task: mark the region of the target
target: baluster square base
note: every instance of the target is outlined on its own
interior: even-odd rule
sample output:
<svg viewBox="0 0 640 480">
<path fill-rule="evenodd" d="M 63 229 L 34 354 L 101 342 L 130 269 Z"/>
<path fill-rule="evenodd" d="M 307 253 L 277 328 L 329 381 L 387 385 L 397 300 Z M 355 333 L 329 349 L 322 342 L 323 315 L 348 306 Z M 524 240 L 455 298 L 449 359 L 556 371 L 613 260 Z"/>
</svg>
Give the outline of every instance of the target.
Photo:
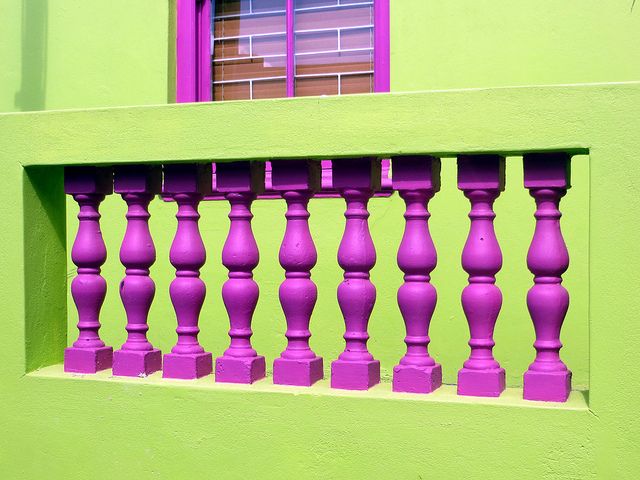
<svg viewBox="0 0 640 480">
<path fill-rule="evenodd" d="M 524 399 L 529 400 L 555 402 L 565 402 L 568 398 L 571 391 L 571 381 L 572 375 L 571 371 L 555 372 L 542 372 L 529 370 L 524 373 L 524 387 L 523 395 Z"/>
<path fill-rule="evenodd" d="M 442 385 L 442 371 L 440 363 L 430 366 L 396 365 L 393 371 L 393 383 L 392 388 L 394 392 L 421 393 L 431 393 Z"/>
<path fill-rule="evenodd" d="M 380 363 L 378 360 L 364 361 L 346 361 L 337 359 L 331 363 L 331 387 L 336 389 L 357 390 L 367 390 L 380 382 Z"/>
<path fill-rule="evenodd" d="M 495 397 L 499 397 L 505 389 L 505 370 L 502 368 L 486 370 L 475 370 L 463 368 L 458 373 L 458 377 L 457 394 L 467 396 Z"/>
<path fill-rule="evenodd" d="M 64 356 L 64 371 L 72 373 L 87 373 L 92 374 L 102 370 L 108 369 L 112 367 L 113 357 L 113 348 L 108 346 L 96 348 L 88 348 L 70 347 L 65 349 Z"/>
<path fill-rule="evenodd" d="M 294 359 L 278 358 L 274 360 L 273 369 L 273 383 L 283 385 L 306 386 L 310 386 L 319 380 L 324 379 L 323 366 L 323 357 L 316 356 L 315 358 L 309 359 Z"/>
<path fill-rule="evenodd" d="M 163 378 L 184 379 L 194 379 L 203 377 L 212 373 L 213 365 L 212 354 L 207 352 L 196 354 L 172 354 L 174 353 L 165 354 L 163 360 Z"/>
<path fill-rule="evenodd" d="M 162 354 L 159 349 L 155 349 L 148 351 L 123 350 L 121 349 L 114 352 L 113 357 L 113 367 L 112 372 L 114 376 L 143 377 L 151 374 L 162 369 Z"/>
<path fill-rule="evenodd" d="M 228 357 L 223 356 L 216 359 L 215 382 L 231 383 L 250 384 L 265 377 L 266 375 L 266 362 L 264 356 L 248 357 L 250 358 Z"/>
</svg>

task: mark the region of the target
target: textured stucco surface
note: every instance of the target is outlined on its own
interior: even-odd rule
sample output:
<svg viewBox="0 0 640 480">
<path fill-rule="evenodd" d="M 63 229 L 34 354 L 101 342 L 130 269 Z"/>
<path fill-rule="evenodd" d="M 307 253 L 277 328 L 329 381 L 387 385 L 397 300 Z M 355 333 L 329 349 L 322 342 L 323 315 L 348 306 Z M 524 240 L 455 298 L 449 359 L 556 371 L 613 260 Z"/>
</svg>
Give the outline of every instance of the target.
<svg viewBox="0 0 640 480">
<path fill-rule="evenodd" d="M 634 291 L 638 269 L 638 85 L 585 87 L 498 89 L 371 98 L 301 100 L 0 116 L 0 156 L 4 177 L 4 228 L 0 230 L 0 298 L 5 306 L 0 347 L 0 472 L 7 478 L 113 478 L 183 478 L 189 473 L 227 478 L 358 478 L 488 478 L 632 478 L 640 452 L 634 361 L 640 336 L 636 320 L 639 307 Z M 564 281 L 573 299 L 562 337 L 562 355 L 574 372 L 574 385 L 590 389 L 586 399 L 575 393 L 570 405 L 552 409 L 515 400 L 517 389 L 498 401 L 460 401 L 445 390 L 429 400 L 397 399 L 382 387 L 368 394 L 337 395 L 321 386 L 309 394 L 262 385 L 244 388 L 206 384 L 196 387 L 147 379 L 142 384 L 99 377 L 99 381 L 68 379 L 55 366 L 24 376 L 38 367 L 59 363 L 64 346 L 75 337 L 75 313 L 71 302 L 67 321 L 65 273 L 72 276 L 73 266 L 64 259 L 74 228 L 65 233 L 61 175 L 64 163 L 253 158 L 423 152 L 443 154 L 443 189 L 432 202 L 432 230 L 440 261 L 433 277 L 440 298 L 432 326 L 432 353 L 444 366 L 445 382 L 451 383 L 467 352 L 467 330 L 458 295 L 466 280 L 458 261 L 466 234 L 468 205 L 455 186 L 455 161 L 450 157 L 458 152 L 491 151 L 507 153 L 507 192 L 496 202 L 496 227 L 506 263 L 497 279 L 506 296 L 496 331 L 496 356 L 507 369 L 509 386 L 517 387 L 532 356 L 533 333 L 523 298 L 531 280 L 523 261 L 533 228 L 533 205 L 522 185 L 521 150 L 569 148 L 584 153 L 573 158 L 572 189 L 562 203 L 564 231 L 572 261 Z M 404 0 L 392 3 L 392 91 L 640 80 L 640 12 L 626 0 L 517 3 L 499 0 L 451 2 Z M 0 112 L 164 103 L 171 95 L 170 39 L 172 1 L 96 2 L 69 0 L 0 1 L 1 16 L 14 19 L 0 33 Z M 371 349 L 388 373 L 401 354 L 403 330 L 394 295 L 402 277 L 394 262 L 402 226 L 402 203 L 395 197 L 372 200 L 371 230 L 378 249 L 378 263 L 371 275 L 378 288 L 378 302 L 371 321 Z M 321 295 L 312 322 L 312 347 L 330 361 L 340 352 L 343 325 L 334 293 L 341 274 L 335 259 L 342 228 L 343 201 L 328 199 L 311 203 L 311 227 L 320 255 L 314 274 Z M 262 291 L 255 322 L 255 347 L 271 360 L 284 347 L 282 318 L 276 292 L 282 277 L 276 254 L 284 227 L 282 202 L 257 202 L 254 225 L 262 255 L 256 276 Z M 202 229 L 209 260 L 202 273 L 209 289 L 202 319 L 202 343 L 216 355 L 226 346 L 227 319 L 218 294 L 226 273 L 218 261 L 228 224 L 224 202 L 202 205 Z M 166 256 L 174 229 L 174 205 L 153 202 L 151 226 L 158 249 L 158 261 L 152 272 L 159 291 L 151 313 L 151 340 L 166 351 L 174 342 L 174 317 L 166 292 L 173 273 Z M 110 345 L 122 344 L 124 320 L 116 286 L 123 273 L 116 254 L 124 231 L 124 204 L 114 196 L 103 207 L 104 232 L 110 255 L 103 272 L 109 283 L 101 333 Z M 75 208 L 67 201 L 66 221 L 73 227 Z"/>
<path fill-rule="evenodd" d="M 251 387 L 219 386 L 207 379 L 190 386 L 156 379 L 119 381 L 106 376 L 81 380 L 61 374 L 59 365 L 23 375 L 32 366 L 59 363 L 59 355 L 45 343 L 23 350 L 24 333 L 54 331 L 61 349 L 62 322 L 49 316 L 66 302 L 61 266 L 60 217 L 53 215 L 56 188 L 45 188 L 31 172 L 50 175 L 48 185 L 60 185 L 59 166 L 68 160 L 51 152 L 51 139 L 62 138 L 81 164 L 116 160 L 128 148 L 139 162 L 156 161 L 156 150 L 142 145 L 158 145 L 169 159 L 179 159 L 183 146 L 190 145 L 191 161 L 234 152 L 235 146 L 198 140 L 198 125 L 215 120 L 233 130 L 233 119 L 247 107 L 240 104 L 185 105 L 1 116 L 0 127 L 11 135 L 0 140 L 9 188 L 17 196 L 3 238 L 2 261 L 7 270 L 42 277 L 28 288 L 41 291 L 30 297 L 26 318 L 23 285 L 5 277 L 2 292 L 6 306 L 4 336 L 9 345 L 3 352 L 2 428 L 13 434 L 2 439 L 1 451 L 10 459 L 28 452 L 34 462 L 3 463 L 10 473 L 27 478 L 49 473 L 96 471 L 123 472 L 170 477 L 188 468 L 197 474 L 216 469 L 231 478 L 259 473 L 262 478 L 278 478 L 284 469 L 292 475 L 310 475 L 320 478 L 371 476 L 413 478 L 423 475 L 478 477 L 518 474 L 521 478 L 632 478 L 638 456 L 637 383 L 619 380 L 634 375 L 637 299 L 636 295 L 638 223 L 636 211 L 638 137 L 627 133 L 640 128 L 636 112 L 640 97 L 640 84 L 491 89 L 332 99 L 321 104 L 313 99 L 283 100 L 255 103 L 246 122 L 257 127 L 285 114 L 294 126 L 284 136 L 291 152 L 303 148 L 313 156 L 358 153 L 360 148 L 391 153 L 476 151 L 481 144 L 490 151 L 518 153 L 522 150 L 563 147 L 589 150 L 589 251 L 586 280 L 589 284 L 590 388 L 586 400 L 577 392 L 569 404 L 555 407 L 518 400 L 518 389 L 499 401 L 454 399 L 450 386 L 431 399 L 416 399 L 388 394 L 388 384 L 364 394 L 329 393 L 323 385 L 307 393 L 262 385 Z M 351 124 L 351 141 L 335 142 L 326 135 L 335 124 L 335 115 L 324 115 L 333 108 L 342 112 L 340 123 Z M 86 138 L 99 138 L 112 131 L 122 132 L 111 154 L 94 147 Z M 383 133 L 370 126 L 393 112 L 395 123 Z M 278 154 L 278 145 L 252 152 L 250 142 L 244 151 L 251 156 Z M 42 242 L 22 242 L 35 225 L 41 233 Z M 426 129 L 416 121 L 423 116 L 431 117 L 443 111 Z M 189 140 L 174 125 L 192 126 Z M 21 199 L 19 178 L 25 170 L 25 197 Z M 255 128 L 264 141 L 271 135 L 267 128 Z M 495 122 L 484 122 L 483 112 L 492 112 Z M 39 268 L 43 261 L 53 262 L 52 268 Z M 171 452 L 179 452 L 180 461 L 172 460 Z M 72 136 L 81 126 L 86 135 Z M 462 143 L 460 131 L 471 132 Z"/>
</svg>

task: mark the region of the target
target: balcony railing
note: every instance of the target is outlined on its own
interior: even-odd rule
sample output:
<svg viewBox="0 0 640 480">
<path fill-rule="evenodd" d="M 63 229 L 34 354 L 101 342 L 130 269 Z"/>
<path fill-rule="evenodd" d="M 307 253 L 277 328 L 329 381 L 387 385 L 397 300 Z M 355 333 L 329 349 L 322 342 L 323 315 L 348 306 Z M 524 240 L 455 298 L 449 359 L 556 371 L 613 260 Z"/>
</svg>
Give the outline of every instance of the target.
<svg viewBox="0 0 640 480">
<path fill-rule="evenodd" d="M 146 376 L 161 370 L 164 378 L 196 379 L 213 373 L 213 356 L 198 342 L 199 320 L 207 289 L 199 274 L 207 257 L 198 225 L 198 205 L 211 191 L 211 165 L 194 163 L 152 166 L 84 167 L 68 167 L 65 172 L 65 190 L 79 204 L 79 225 L 71 256 L 78 269 L 70 287 L 78 312 L 78 338 L 65 352 L 64 371 L 89 374 L 112 367 L 114 376 Z M 526 299 L 536 333 L 535 359 L 524 375 L 524 399 L 566 402 L 571 390 L 571 372 L 560 358 L 560 332 L 569 304 L 569 294 L 561 284 L 570 259 L 561 233 L 559 203 L 569 187 L 570 152 L 524 153 L 524 184 L 537 204 L 535 232 L 526 262 L 535 279 Z M 470 356 L 458 373 L 458 395 L 499 396 L 505 388 L 505 371 L 493 356 L 493 331 L 502 306 L 502 293 L 495 283 L 503 259 L 493 226 L 493 204 L 505 187 L 505 159 L 498 154 L 459 155 L 458 160 L 458 187 L 470 201 L 470 230 L 462 255 L 462 267 L 470 277 L 460 299 L 470 328 Z M 430 235 L 428 203 L 440 188 L 440 159 L 428 155 L 393 156 L 393 186 L 404 200 L 406 226 L 397 256 L 398 266 L 404 274 L 404 282 L 397 292 L 398 306 L 406 326 L 406 353 L 393 368 L 393 390 L 398 392 L 429 393 L 442 386 L 442 367 L 428 354 L 429 328 L 438 298 L 429 276 L 438 263 L 436 249 Z M 378 157 L 344 158 L 333 165 L 332 183 L 346 202 L 345 225 L 337 260 L 345 275 L 338 288 L 337 299 L 345 321 L 345 349 L 331 364 L 331 387 L 364 391 L 380 382 L 380 364 L 367 349 L 369 319 L 376 302 L 376 289 L 369 276 L 376 262 L 376 251 L 368 226 L 368 201 L 381 187 L 381 166 Z M 271 186 L 287 202 L 286 229 L 278 257 L 285 276 L 278 293 L 286 324 L 287 347 L 273 363 L 273 383 L 309 387 L 324 377 L 323 358 L 310 349 L 310 321 L 317 298 L 317 288 L 310 276 L 318 258 L 309 227 L 308 203 L 321 188 L 321 162 L 313 160 L 272 160 Z M 230 204 L 230 229 L 221 255 L 229 274 L 222 288 L 222 298 L 230 319 L 229 346 L 215 361 L 215 381 L 250 384 L 266 377 L 266 360 L 251 346 L 252 319 L 259 297 L 259 287 L 252 277 L 260 256 L 251 226 L 251 205 L 265 188 L 264 162 L 241 161 L 217 164 L 217 189 Z M 177 342 L 170 352 L 163 354 L 147 340 L 147 319 L 156 289 L 149 273 L 157 255 L 148 225 L 150 200 L 162 193 L 177 202 L 176 231 L 169 256 L 176 273 L 169 290 L 177 321 Z M 127 225 L 119 256 L 126 273 L 119 288 L 127 319 L 127 340 L 115 351 L 99 338 L 100 310 L 108 286 L 99 273 L 107 252 L 101 236 L 99 206 L 104 197 L 116 191 L 127 205 Z"/>
<path fill-rule="evenodd" d="M 602 342 L 621 343 L 606 330 L 603 314 L 613 294 L 601 280 L 614 275 L 605 262 L 608 240 L 618 226 L 606 219 L 607 203 L 619 199 L 610 192 L 626 175 L 611 162 L 636 150 L 613 126 L 640 95 L 638 84 L 619 85 L 523 88 L 281 100 L 259 102 L 138 107 L 4 116 L 2 123 L 18 134 L 2 144 L 3 157 L 18 163 L 25 173 L 24 188 L 25 284 L 25 312 L 25 371 L 61 362 L 64 349 L 64 270 L 59 268 L 60 252 L 49 240 L 60 236 L 60 201 L 64 190 L 79 206 L 79 224 L 71 256 L 78 270 L 70 285 L 79 316 L 78 334 L 63 356 L 66 372 L 87 374 L 106 369 L 117 376 L 192 379 L 209 375 L 217 382 L 305 385 L 312 391 L 324 375 L 335 389 L 366 390 L 380 381 L 380 364 L 367 349 L 369 317 L 376 309 L 376 295 L 397 296 L 397 313 L 404 321 L 407 335 L 384 339 L 396 352 L 396 362 L 383 361 L 382 370 L 392 371 L 391 388 L 396 392 L 430 393 L 442 384 L 442 370 L 457 371 L 457 393 L 467 396 L 499 396 L 511 361 L 508 355 L 492 356 L 494 325 L 514 320 L 500 316 L 501 301 L 526 301 L 531 318 L 521 318 L 536 334 L 521 394 L 525 399 L 563 402 L 571 390 L 571 371 L 585 371 L 615 353 L 603 354 Z M 336 260 L 343 273 L 336 300 L 344 317 L 343 353 L 330 356 L 310 348 L 309 335 L 319 332 L 311 318 L 317 294 L 313 278 L 318 240 L 310 231 L 308 205 L 323 201 L 315 197 L 320 188 L 320 160 L 333 159 L 332 184 L 344 200 L 344 230 Z M 560 230 L 560 199 L 571 198 L 569 173 L 573 156 L 589 154 L 590 179 L 574 186 L 589 189 L 588 209 L 579 214 L 590 220 L 586 277 L 590 292 L 585 304 L 570 306 L 587 312 L 591 344 L 587 364 L 562 362 L 560 334 L 572 290 L 561 285 L 570 258 Z M 531 272 L 529 291 L 499 282 L 504 238 L 493 230 L 494 204 L 501 203 L 504 189 L 530 193 L 530 210 L 516 212 L 514 228 L 534 231 L 526 254 L 514 259 Z M 264 358 L 251 342 L 254 309 L 272 293 L 252 278 L 259 259 L 280 257 L 281 342 L 287 345 L 282 353 Z M 469 215 L 446 219 L 467 233 L 467 242 L 457 253 L 459 260 L 436 261 L 438 252 L 452 247 L 430 237 L 429 201 L 440 196 L 440 168 L 456 164 L 457 179 L 448 178 L 447 188 L 457 187 L 468 200 Z M 121 272 L 125 273 L 119 289 L 126 316 L 99 318 L 105 291 L 119 288 L 100 275 L 107 251 L 101 235 L 115 226 L 100 221 L 99 205 L 112 192 L 121 197 L 126 209 L 126 233 L 120 247 Z M 368 222 L 368 202 L 381 186 L 380 160 L 391 158 L 392 187 L 405 203 L 403 240 L 392 244 L 371 237 Z M 439 322 L 437 296 L 458 297 L 469 325 L 468 345 L 461 341 L 455 348 L 468 353 L 467 361 L 453 364 L 429 353 L 430 327 Z M 265 161 L 272 162 L 272 189 L 286 201 L 286 228 L 280 249 L 258 251 L 251 225 L 252 212 L 264 187 Z M 203 238 L 198 229 L 198 203 L 211 192 L 211 162 L 217 166 L 216 188 L 229 203 L 230 226 L 220 262 L 205 258 Z M 211 325 L 198 321 L 206 290 L 209 299 L 222 297 L 230 320 L 228 348 L 211 350 L 197 336 Z M 151 303 L 169 295 L 174 308 L 177 337 L 174 347 L 160 352 L 146 338 L 147 329 L 164 328 L 148 316 Z M 369 273 L 376 262 L 376 251 L 397 254 L 397 268 L 405 277 L 399 290 L 377 292 Z M 164 221 L 162 229 L 176 232 L 171 248 L 155 249 L 148 208 L 152 201 L 177 212 L 175 222 Z M 176 272 L 169 291 L 155 289 L 150 269 L 157 257 L 169 258 Z M 465 271 L 469 283 L 461 289 L 444 279 L 431 283 L 431 273 L 440 269 Z M 226 268 L 229 275 L 220 292 L 198 276 L 202 268 Z M 99 335 L 100 322 L 119 323 L 124 343 L 104 344 Z M 505 184 L 505 165 L 521 162 L 525 181 Z M 592 377 L 589 399 L 596 402 L 609 377 Z M 237 142 L 228 142 L 234 131 L 253 132 Z M 172 203 L 159 202 L 157 195 L 171 196 Z"/>
</svg>

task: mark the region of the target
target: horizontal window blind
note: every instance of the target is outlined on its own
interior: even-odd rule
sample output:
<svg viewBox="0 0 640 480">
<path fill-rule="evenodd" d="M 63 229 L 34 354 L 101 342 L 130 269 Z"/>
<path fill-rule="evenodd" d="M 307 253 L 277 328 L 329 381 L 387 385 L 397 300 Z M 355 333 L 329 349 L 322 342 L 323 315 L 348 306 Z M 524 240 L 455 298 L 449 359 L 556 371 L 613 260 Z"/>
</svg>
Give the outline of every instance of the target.
<svg viewBox="0 0 640 480">
<path fill-rule="evenodd" d="M 213 97 L 215 101 L 281 97 L 286 96 L 286 0 L 223 0 L 215 2 L 212 30 L 213 40 L 212 78 L 213 82 Z"/>
<path fill-rule="evenodd" d="M 296 96 L 364 93 L 373 92 L 373 24 L 374 20 L 373 1 L 343 0 L 295 0 L 294 5 L 294 76 Z M 287 55 L 286 40 L 286 0 L 216 0 L 212 29 L 213 43 L 212 47 L 213 99 L 218 100 L 231 100 L 282 97 L 286 96 Z"/>
</svg>

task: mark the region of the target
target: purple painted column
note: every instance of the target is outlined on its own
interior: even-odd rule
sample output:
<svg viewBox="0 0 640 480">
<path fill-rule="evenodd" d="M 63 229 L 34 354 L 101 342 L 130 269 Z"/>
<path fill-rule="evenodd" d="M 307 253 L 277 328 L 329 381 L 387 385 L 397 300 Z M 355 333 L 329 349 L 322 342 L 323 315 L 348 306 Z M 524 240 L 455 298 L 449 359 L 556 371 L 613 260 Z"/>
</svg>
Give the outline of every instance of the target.
<svg viewBox="0 0 640 480">
<path fill-rule="evenodd" d="M 369 352 L 366 345 L 369 337 L 367 330 L 369 319 L 376 300 L 376 289 L 371 281 L 369 272 L 376 262 L 376 253 L 369 230 L 367 204 L 374 192 L 380 188 L 381 175 L 380 160 L 369 158 L 334 160 L 332 171 L 334 188 L 339 190 L 346 203 L 345 217 L 346 221 L 345 228 L 338 252 L 338 263 L 344 271 L 344 281 L 339 285 L 337 294 L 338 302 L 344 318 L 346 329 L 344 336 L 346 343 L 345 351 L 331 364 L 331 388 L 355 390 L 366 390 L 380 381 L 380 364 Z"/>
<path fill-rule="evenodd" d="M 229 335 L 231 339 L 229 347 L 222 356 L 216 359 L 216 381 L 249 384 L 265 377 L 265 358 L 259 355 L 252 347 L 250 339 L 252 335 L 251 324 L 253 315 L 259 296 L 259 287 L 253 279 L 253 271 L 259 262 L 259 251 L 251 227 L 252 214 L 251 205 L 257 194 L 264 190 L 264 162 L 246 162 L 220 163 L 216 165 L 218 191 L 224 193 L 230 204 L 230 228 L 222 253 L 222 262 L 229 271 L 228 278 L 222 289 L 223 300 L 229 316 L 230 324 Z"/>
<path fill-rule="evenodd" d="M 295 24 L 295 0 L 286 0 L 286 83 L 286 97 L 295 97 L 295 32 L 294 28 Z"/>
<path fill-rule="evenodd" d="M 212 8 L 211 0 L 199 0 L 196 6 L 197 36 L 196 42 L 197 58 L 196 62 L 197 74 L 197 101 L 202 102 L 207 102 L 212 100 L 212 67 L 211 34 Z"/>
<path fill-rule="evenodd" d="M 176 0 L 176 102 L 179 103 L 197 101 L 198 92 L 197 43 L 198 39 L 197 34 L 197 13 L 196 0 Z"/>
<path fill-rule="evenodd" d="M 199 215 L 198 206 L 203 196 L 211 192 L 211 164 L 178 164 L 164 166 L 164 178 L 163 193 L 170 195 L 177 204 L 177 229 L 170 251 L 170 260 L 176 271 L 176 277 L 170 285 L 170 295 L 177 319 L 177 329 L 178 341 L 169 354 L 164 354 L 163 367 L 163 378 L 192 379 L 208 375 L 212 372 L 212 355 L 199 344 L 197 338 L 199 331 L 198 324 L 199 316 L 206 294 L 206 286 L 200 278 L 200 269 L 206 262 L 206 252 L 198 226 Z"/>
<path fill-rule="evenodd" d="M 125 268 L 125 276 L 120 285 L 120 294 L 127 316 L 127 339 L 120 349 L 114 352 L 113 363 L 113 376 L 145 376 L 162 369 L 162 352 L 154 348 L 147 338 L 146 332 L 148 331 L 147 318 L 155 293 L 155 285 L 148 273 L 156 258 L 156 253 L 148 223 L 150 217 L 148 206 L 153 197 L 161 192 L 162 179 L 160 166 L 123 166 L 115 168 L 114 183 L 114 191 L 119 193 L 127 204 L 127 227 L 120 251 L 120 259 Z"/>
<path fill-rule="evenodd" d="M 534 284 L 527 294 L 527 305 L 533 322 L 536 335 L 534 346 L 536 350 L 536 358 L 524 375 L 524 398 L 528 400 L 536 400 L 562 402 L 566 401 L 571 391 L 571 373 L 560 358 L 559 351 L 562 346 L 560 339 L 560 331 L 569 306 L 569 294 L 562 284 L 562 276 L 569 266 L 569 255 L 561 232 L 559 202 L 570 186 L 570 155 L 562 153 L 524 155 L 524 184 L 536 202 L 537 208 L 535 213 L 536 225 L 534 234 L 527 257 L 527 265 L 534 277 Z"/>
<path fill-rule="evenodd" d="M 308 220 L 310 215 L 307 209 L 308 201 L 321 187 L 321 171 L 319 161 L 272 161 L 272 180 L 273 190 L 281 192 L 287 204 L 286 229 L 279 254 L 280 263 L 285 271 L 285 279 L 279 289 L 280 302 L 287 322 L 286 336 L 288 341 L 287 347 L 273 363 L 273 380 L 275 384 L 309 386 L 323 378 L 323 359 L 315 354 L 309 346 L 310 331 L 309 327 L 311 316 L 317 300 L 317 287 L 311 279 L 311 270 L 316 264 L 317 254 L 309 228 Z"/>
<path fill-rule="evenodd" d="M 212 7 L 211 0 L 176 0 L 176 103 L 203 101 L 211 101 L 212 97 L 211 68 L 211 18 Z"/>
<path fill-rule="evenodd" d="M 390 0 L 374 0 L 374 92 L 390 92 Z"/>
<path fill-rule="evenodd" d="M 500 290 L 495 284 L 495 276 L 502 266 L 502 254 L 494 230 L 493 223 L 495 216 L 492 205 L 505 186 L 504 158 L 496 155 L 476 155 L 458 157 L 458 187 L 471 202 L 471 210 L 469 216 L 471 223 L 469 234 L 462 255 L 462 266 L 469 275 L 469 284 L 462 292 L 462 305 L 469 325 L 471 354 L 458 374 L 458 395 L 465 395 L 495 397 L 499 396 L 505 388 L 505 371 L 493 357 L 492 350 L 495 343 L 493 339 L 494 327 L 502 305 L 502 295 Z"/>
<path fill-rule="evenodd" d="M 429 156 L 393 157 L 393 186 L 404 200 L 406 205 L 405 219 L 406 226 L 397 257 L 398 266 L 404 272 L 404 282 L 397 294 L 398 304 L 405 323 L 407 352 L 394 369 L 393 380 L 393 392 L 430 393 L 442 385 L 442 369 L 428 353 L 429 338 L 428 333 L 430 322 L 436 306 L 437 296 L 436 290 L 430 282 L 430 274 L 437 264 L 436 250 L 430 235 L 428 224 L 429 217 L 428 202 L 440 188 L 440 160 Z"/>
<path fill-rule="evenodd" d="M 64 358 L 64 372 L 92 373 L 112 367 L 113 350 L 100 339 L 98 332 L 100 328 L 99 314 L 106 295 L 107 285 L 105 279 L 100 275 L 101 267 L 107 259 L 107 253 L 100 228 L 99 205 L 113 189 L 113 177 L 111 168 L 89 167 L 67 167 L 65 171 L 64 185 L 66 194 L 71 194 L 79 206 L 79 225 L 72 249 L 71 257 L 73 262 L 77 267 L 77 274 L 71 284 L 71 293 L 78 311 L 78 325 L 79 335 L 72 347 L 65 349 Z"/>
</svg>

